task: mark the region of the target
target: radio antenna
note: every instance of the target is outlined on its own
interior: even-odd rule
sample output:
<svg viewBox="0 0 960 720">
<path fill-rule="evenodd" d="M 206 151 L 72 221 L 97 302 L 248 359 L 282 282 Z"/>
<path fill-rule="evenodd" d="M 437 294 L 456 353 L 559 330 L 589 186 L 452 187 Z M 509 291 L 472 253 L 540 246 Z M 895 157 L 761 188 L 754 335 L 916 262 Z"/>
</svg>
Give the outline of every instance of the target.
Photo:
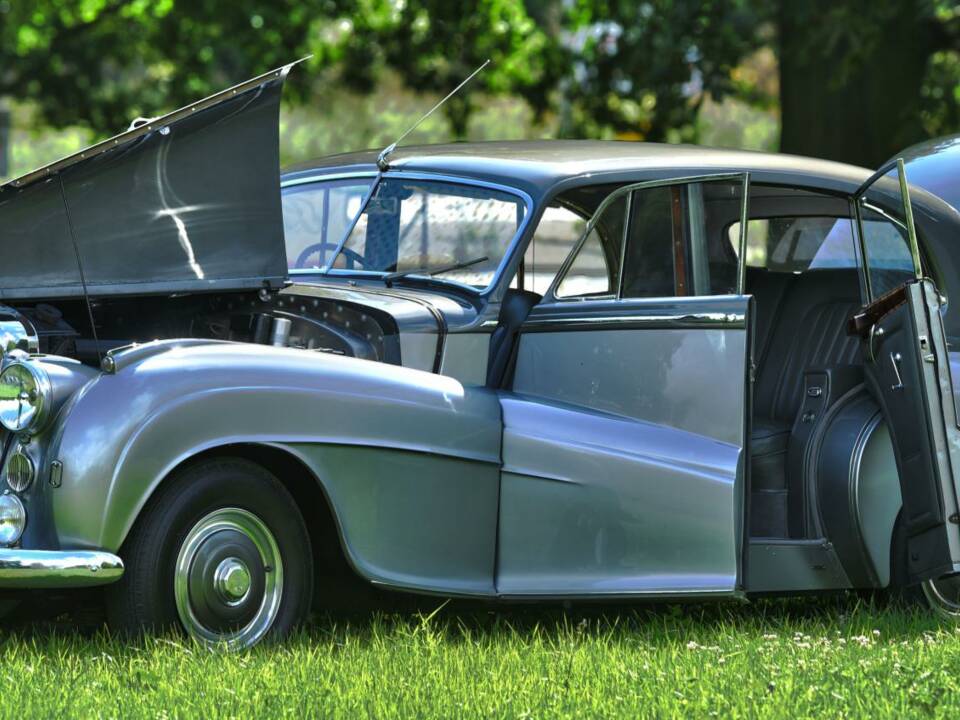
<svg viewBox="0 0 960 720">
<path fill-rule="evenodd" d="M 421 117 L 399 137 L 396 141 L 389 145 L 381 151 L 377 158 L 377 165 L 381 172 L 387 170 L 388 166 L 388 158 L 405 138 L 418 127 L 438 109 L 463 88 L 491 62 L 489 58 L 478 67 L 455 88 Z"/>
</svg>

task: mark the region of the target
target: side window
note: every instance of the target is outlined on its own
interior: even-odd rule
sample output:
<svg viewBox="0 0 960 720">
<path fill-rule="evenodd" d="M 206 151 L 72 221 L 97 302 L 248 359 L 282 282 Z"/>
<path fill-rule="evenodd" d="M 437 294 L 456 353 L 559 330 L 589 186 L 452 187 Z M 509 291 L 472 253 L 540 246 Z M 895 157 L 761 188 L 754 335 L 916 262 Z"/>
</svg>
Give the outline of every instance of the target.
<svg viewBox="0 0 960 720">
<path fill-rule="evenodd" d="M 866 269 L 872 299 L 876 299 L 915 277 L 916 273 L 905 216 L 904 198 L 901 191 L 900 178 L 897 168 L 893 168 L 890 172 L 874 181 L 858 200 Z"/>
<path fill-rule="evenodd" d="M 645 298 L 727 294 L 736 293 L 738 272 L 737 254 L 725 240 L 724 228 L 741 217 L 743 183 L 737 179 L 686 183 L 664 186 L 643 187 L 621 192 L 602 212 L 593 231 L 583 244 L 556 291 L 557 298 L 600 297 Z"/>
<path fill-rule="evenodd" d="M 283 219 L 288 269 L 315 270 L 325 266 L 346 232 L 353 218 L 359 210 L 364 197 L 373 179 L 354 178 L 345 180 L 321 181 L 289 186 L 283 189 L 282 198 Z"/>
<path fill-rule="evenodd" d="M 524 254 L 523 289 L 544 295 L 547 291 L 570 251 L 582 235 L 586 226 L 586 220 L 580 215 L 562 206 L 551 206 L 546 208 L 534 235 Z M 515 277 L 514 288 L 520 284 Z"/>
<path fill-rule="evenodd" d="M 856 268 L 857 262 L 853 224 L 850 218 L 806 216 L 751 219 L 748 224 L 746 263 L 748 267 L 765 268 L 772 272 L 798 273 L 810 270 Z M 727 232 L 730 245 L 734 253 L 739 253 L 740 225 L 739 221 L 730 225 Z"/>
<path fill-rule="evenodd" d="M 861 203 L 861 216 L 863 231 L 863 238 L 872 297 L 877 298 L 898 287 L 915 276 L 913 261 L 906 230 L 902 223 L 866 203 Z"/>
<path fill-rule="evenodd" d="M 628 195 L 622 194 L 601 210 L 589 234 L 581 245 L 558 287 L 556 293 L 557 298 L 590 297 L 612 297 L 616 296 L 619 273 L 619 260 L 622 249 Z"/>
</svg>

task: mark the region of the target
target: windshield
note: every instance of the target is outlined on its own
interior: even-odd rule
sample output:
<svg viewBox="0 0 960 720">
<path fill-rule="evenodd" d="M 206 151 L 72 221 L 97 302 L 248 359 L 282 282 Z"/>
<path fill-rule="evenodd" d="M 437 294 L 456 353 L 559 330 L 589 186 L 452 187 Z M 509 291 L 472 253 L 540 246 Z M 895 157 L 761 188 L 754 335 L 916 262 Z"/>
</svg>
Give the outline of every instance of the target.
<svg viewBox="0 0 960 720">
<path fill-rule="evenodd" d="M 490 285 L 525 215 L 526 207 L 520 197 L 495 189 L 438 181 L 386 177 L 382 179 L 331 268 L 388 273 L 415 271 L 411 275 L 428 275 L 481 289 Z M 466 267 L 451 267 L 463 263 Z"/>
</svg>

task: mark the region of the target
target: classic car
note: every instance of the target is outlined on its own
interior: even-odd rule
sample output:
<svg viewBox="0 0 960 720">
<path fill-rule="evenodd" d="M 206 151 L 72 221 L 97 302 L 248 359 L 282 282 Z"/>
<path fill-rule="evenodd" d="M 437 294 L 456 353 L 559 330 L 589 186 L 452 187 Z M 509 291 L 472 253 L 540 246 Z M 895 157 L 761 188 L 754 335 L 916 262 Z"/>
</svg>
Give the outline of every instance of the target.
<svg viewBox="0 0 960 720">
<path fill-rule="evenodd" d="M 960 615 L 960 443 L 950 350 L 960 339 L 956 141 L 914 147 L 876 172 L 841 164 L 772 154 L 636 143 L 554 141 L 457 144 L 346 154 L 278 171 L 279 99 L 288 66 L 156 119 L 0 187 L 2 495 L 0 499 L 0 588 L 13 600 L 35 591 L 101 587 L 109 621 L 119 631 L 177 627 L 202 642 L 240 648 L 286 633 L 351 579 L 397 591 L 500 601 L 528 600 L 733 598 L 852 589 L 921 587 L 933 608 L 949 617 Z"/>
</svg>

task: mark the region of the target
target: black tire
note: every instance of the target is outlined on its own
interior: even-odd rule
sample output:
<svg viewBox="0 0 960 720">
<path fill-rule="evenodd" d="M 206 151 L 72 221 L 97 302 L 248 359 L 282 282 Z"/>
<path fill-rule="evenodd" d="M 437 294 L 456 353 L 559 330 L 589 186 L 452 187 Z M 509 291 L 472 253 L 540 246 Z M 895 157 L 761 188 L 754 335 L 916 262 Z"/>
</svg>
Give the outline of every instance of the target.
<svg viewBox="0 0 960 720">
<path fill-rule="evenodd" d="M 302 517 L 291 495 L 275 476 L 259 465 L 241 458 L 224 457 L 204 460 L 176 472 L 157 492 L 141 514 L 120 552 L 126 569 L 121 580 L 107 588 L 108 623 L 115 632 L 128 635 L 176 628 L 198 636 L 183 624 L 175 595 L 178 556 L 188 536 L 213 513 L 239 511 L 254 515 L 272 535 L 279 553 L 282 580 L 278 606 L 273 612 L 265 636 L 272 639 L 282 638 L 305 620 L 311 608 L 313 589 L 313 568 L 310 539 Z M 251 571 L 267 577 L 273 568 L 261 568 Z M 212 554 L 207 565 L 190 564 L 204 570 L 217 560 Z M 218 618 L 226 635 L 233 631 L 222 624 L 228 621 Z M 252 588 L 244 598 L 244 602 L 258 586 L 255 579 Z M 250 596 L 250 608 L 256 605 L 257 597 Z"/>
</svg>

